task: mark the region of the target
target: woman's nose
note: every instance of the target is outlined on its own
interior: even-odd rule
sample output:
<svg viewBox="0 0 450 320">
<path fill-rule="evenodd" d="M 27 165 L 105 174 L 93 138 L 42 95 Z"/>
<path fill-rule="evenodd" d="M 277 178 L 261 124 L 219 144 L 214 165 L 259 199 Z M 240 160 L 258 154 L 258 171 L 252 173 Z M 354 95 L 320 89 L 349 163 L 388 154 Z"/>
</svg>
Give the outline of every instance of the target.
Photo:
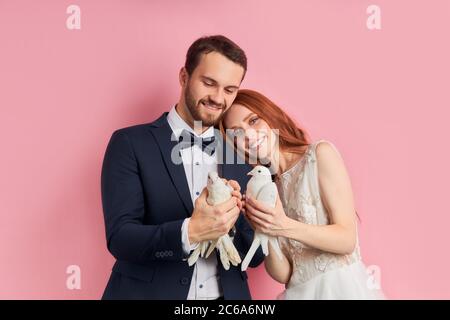
<svg viewBox="0 0 450 320">
<path fill-rule="evenodd" d="M 245 137 L 250 141 L 248 142 L 253 142 L 257 140 L 258 139 L 258 135 L 256 130 L 251 128 L 249 128 L 245 130 Z"/>
</svg>

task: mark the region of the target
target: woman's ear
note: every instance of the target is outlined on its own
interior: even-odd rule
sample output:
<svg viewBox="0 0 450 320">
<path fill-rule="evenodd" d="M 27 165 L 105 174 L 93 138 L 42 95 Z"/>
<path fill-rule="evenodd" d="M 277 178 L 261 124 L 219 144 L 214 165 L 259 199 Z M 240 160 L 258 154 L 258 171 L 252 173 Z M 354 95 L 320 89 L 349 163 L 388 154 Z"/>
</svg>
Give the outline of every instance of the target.
<svg viewBox="0 0 450 320">
<path fill-rule="evenodd" d="M 179 78 L 180 84 L 183 88 L 186 86 L 188 78 L 188 74 L 186 68 L 184 67 L 183 66 L 180 70 L 179 74 Z"/>
</svg>

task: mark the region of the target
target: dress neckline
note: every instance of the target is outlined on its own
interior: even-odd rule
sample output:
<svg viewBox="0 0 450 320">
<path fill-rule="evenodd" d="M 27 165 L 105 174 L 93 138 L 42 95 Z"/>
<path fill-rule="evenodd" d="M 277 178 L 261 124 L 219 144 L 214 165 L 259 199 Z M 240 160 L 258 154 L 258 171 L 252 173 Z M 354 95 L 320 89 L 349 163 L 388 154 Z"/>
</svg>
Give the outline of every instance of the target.
<svg viewBox="0 0 450 320">
<path fill-rule="evenodd" d="M 290 173 L 294 171 L 302 164 L 303 164 L 310 150 L 312 144 L 309 144 L 302 157 L 292 166 L 284 172 L 279 175 L 277 179 L 281 179 L 288 175 Z"/>
</svg>

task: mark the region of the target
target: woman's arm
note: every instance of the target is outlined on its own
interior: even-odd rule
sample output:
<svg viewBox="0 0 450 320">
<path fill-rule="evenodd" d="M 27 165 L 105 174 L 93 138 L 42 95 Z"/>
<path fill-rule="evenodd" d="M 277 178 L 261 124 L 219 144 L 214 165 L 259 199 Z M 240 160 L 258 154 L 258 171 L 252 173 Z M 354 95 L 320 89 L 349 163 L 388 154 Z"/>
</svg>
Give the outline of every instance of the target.
<svg viewBox="0 0 450 320">
<path fill-rule="evenodd" d="M 269 255 L 265 257 L 264 264 L 265 262 L 265 268 L 268 274 L 276 281 L 283 284 L 287 284 L 290 279 L 292 271 L 292 264 L 284 254 L 284 252 L 281 260 L 278 255 L 272 248 L 269 242 Z"/>
<path fill-rule="evenodd" d="M 342 158 L 334 147 L 328 143 L 319 143 L 316 150 L 320 192 L 323 203 L 329 215 L 330 225 L 309 225 L 287 217 L 281 205 L 277 205 L 275 209 L 267 207 L 263 204 L 253 199 L 246 199 L 246 209 L 248 217 L 259 231 L 271 235 L 281 236 L 299 241 L 308 246 L 329 252 L 340 254 L 348 254 L 353 252 L 356 242 L 356 222 L 353 195 L 350 180 Z"/>
</svg>

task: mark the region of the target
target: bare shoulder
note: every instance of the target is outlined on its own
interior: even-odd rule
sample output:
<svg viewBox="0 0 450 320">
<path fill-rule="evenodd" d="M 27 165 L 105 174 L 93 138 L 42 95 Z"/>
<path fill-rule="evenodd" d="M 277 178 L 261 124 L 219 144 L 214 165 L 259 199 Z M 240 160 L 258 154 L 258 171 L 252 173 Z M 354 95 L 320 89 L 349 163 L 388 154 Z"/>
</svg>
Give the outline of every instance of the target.
<svg viewBox="0 0 450 320">
<path fill-rule="evenodd" d="M 316 156 L 318 165 L 322 171 L 332 171 L 336 170 L 343 169 L 344 165 L 343 160 L 340 154 L 335 145 L 331 142 L 324 140 L 322 140 L 317 143 L 316 148 Z"/>
<path fill-rule="evenodd" d="M 319 157 L 323 159 L 333 158 L 338 157 L 336 158 L 341 158 L 340 154 L 336 147 L 332 142 L 325 140 L 319 140 L 321 141 L 317 142 L 316 149 L 316 155 L 318 159 Z"/>
</svg>

